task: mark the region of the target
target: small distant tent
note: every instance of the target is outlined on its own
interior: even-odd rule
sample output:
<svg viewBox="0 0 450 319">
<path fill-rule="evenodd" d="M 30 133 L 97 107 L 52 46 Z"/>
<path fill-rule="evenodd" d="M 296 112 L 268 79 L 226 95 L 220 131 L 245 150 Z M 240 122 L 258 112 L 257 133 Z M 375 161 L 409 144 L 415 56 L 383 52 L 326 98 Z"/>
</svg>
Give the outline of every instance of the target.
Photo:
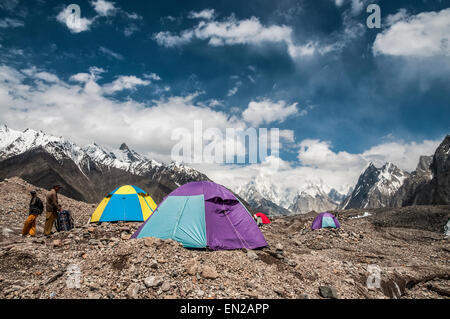
<svg viewBox="0 0 450 319">
<path fill-rule="evenodd" d="M 136 186 L 132 185 L 126 185 L 117 188 L 106 196 L 97 207 L 93 214 L 92 214 L 90 222 L 102 222 L 125 221 L 146 221 L 156 209 L 157 205 L 148 193 Z"/>
<path fill-rule="evenodd" d="M 255 214 L 256 217 L 260 217 L 262 221 L 263 224 L 270 224 L 271 222 L 268 217 L 264 214 L 260 212 L 259 212 Z"/>
<path fill-rule="evenodd" d="M 333 214 L 326 212 L 317 215 L 314 220 L 312 224 L 312 230 L 323 228 L 331 227 L 332 228 L 340 228 L 340 226 L 339 222 L 336 217 Z"/>
<path fill-rule="evenodd" d="M 133 234 L 132 238 L 156 237 L 163 239 L 172 239 L 178 241 L 186 248 L 209 248 L 215 250 L 221 250 L 245 248 L 252 249 L 267 246 L 266 240 L 250 214 L 242 203 L 237 199 L 233 193 L 224 187 L 215 183 L 206 181 L 188 183 L 178 188 L 169 194 L 147 221 Z"/>
</svg>

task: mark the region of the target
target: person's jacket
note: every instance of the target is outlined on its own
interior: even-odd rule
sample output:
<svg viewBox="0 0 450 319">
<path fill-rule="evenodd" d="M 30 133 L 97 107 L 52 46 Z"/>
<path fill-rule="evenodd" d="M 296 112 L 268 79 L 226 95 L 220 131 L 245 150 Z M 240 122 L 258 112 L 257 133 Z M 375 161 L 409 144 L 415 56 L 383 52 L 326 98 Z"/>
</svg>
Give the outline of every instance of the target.
<svg viewBox="0 0 450 319">
<path fill-rule="evenodd" d="M 52 212 L 56 213 L 58 210 L 58 206 L 59 206 L 57 193 L 55 189 L 52 189 L 47 193 L 46 198 L 46 211 L 48 212 Z"/>
<path fill-rule="evenodd" d="M 39 197 L 36 196 L 31 199 L 29 205 L 29 214 L 41 214 L 43 211 L 44 207 L 42 202 Z"/>
</svg>

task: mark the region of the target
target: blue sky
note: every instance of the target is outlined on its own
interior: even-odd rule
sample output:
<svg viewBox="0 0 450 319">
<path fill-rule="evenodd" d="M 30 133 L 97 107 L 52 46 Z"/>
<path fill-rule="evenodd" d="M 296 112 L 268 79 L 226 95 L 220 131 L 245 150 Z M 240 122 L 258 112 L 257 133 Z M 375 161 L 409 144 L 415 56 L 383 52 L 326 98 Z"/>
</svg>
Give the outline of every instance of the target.
<svg viewBox="0 0 450 319">
<path fill-rule="evenodd" d="M 450 86 L 449 1 L 371 1 L 361 0 L 277 1 L 43 1 L 3 0 L 0 5 L 0 59 L 3 96 L 1 122 L 20 129 L 31 127 L 67 137 L 83 144 L 95 141 L 112 147 L 125 141 L 138 150 L 160 160 L 168 160 L 170 153 L 170 133 L 172 128 L 190 124 L 195 118 L 204 120 L 206 126 L 224 128 L 237 126 L 279 128 L 283 133 L 281 158 L 288 167 L 287 172 L 304 168 L 302 173 L 326 179 L 339 171 L 343 177 L 327 184 L 351 184 L 356 177 L 348 175 L 342 167 L 352 164 L 358 172 L 369 160 L 398 160 L 404 169 L 411 169 L 421 152 L 429 153 L 450 130 Z M 64 9 L 72 2 L 80 6 L 84 25 L 79 29 L 71 29 L 64 19 Z M 366 7 L 370 2 L 380 5 L 382 29 L 368 29 Z M 159 143 L 150 145 L 147 136 L 158 136 Z M 327 170 L 327 174 L 316 171 L 305 173 L 306 169 Z M 202 167 L 211 174 L 221 169 Z M 227 168 L 219 175 L 231 174 Z M 98 119 L 107 113 L 104 123 Z"/>
</svg>

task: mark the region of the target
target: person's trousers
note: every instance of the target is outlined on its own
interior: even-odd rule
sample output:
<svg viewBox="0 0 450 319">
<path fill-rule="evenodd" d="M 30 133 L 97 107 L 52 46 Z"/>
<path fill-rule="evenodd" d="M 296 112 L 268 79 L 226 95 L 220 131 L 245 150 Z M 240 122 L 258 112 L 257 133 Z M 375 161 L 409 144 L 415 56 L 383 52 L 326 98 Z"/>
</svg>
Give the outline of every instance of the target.
<svg viewBox="0 0 450 319">
<path fill-rule="evenodd" d="M 53 227 L 54 222 L 57 216 L 57 213 L 53 212 L 46 212 L 46 219 L 44 227 L 44 235 L 50 235 L 51 232 Z"/>
<path fill-rule="evenodd" d="M 30 214 L 26 220 L 23 229 L 22 234 L 23 236 L 27 235 L 34 236 L 36 235 L 36 222 L 37 216 L 38 215 Z"/>
</svg>

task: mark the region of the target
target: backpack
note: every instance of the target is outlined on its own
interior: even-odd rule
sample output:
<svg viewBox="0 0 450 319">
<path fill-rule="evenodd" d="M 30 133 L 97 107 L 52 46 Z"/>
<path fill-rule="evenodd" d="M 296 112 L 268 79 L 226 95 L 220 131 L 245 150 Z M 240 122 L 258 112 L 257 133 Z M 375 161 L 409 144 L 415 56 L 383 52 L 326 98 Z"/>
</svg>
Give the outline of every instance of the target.
<svg viewBox="0 0 450 319">
<path fill-rule="evenodd" d="M 74 228 L 74 224 L 72 216 L 70 212 L 71 211 L 63 210 L 65 211 L 58 212 L 57 217 L 55 222 L 57 231 L 66 231 L 70 230 Z"/>
</svg>

